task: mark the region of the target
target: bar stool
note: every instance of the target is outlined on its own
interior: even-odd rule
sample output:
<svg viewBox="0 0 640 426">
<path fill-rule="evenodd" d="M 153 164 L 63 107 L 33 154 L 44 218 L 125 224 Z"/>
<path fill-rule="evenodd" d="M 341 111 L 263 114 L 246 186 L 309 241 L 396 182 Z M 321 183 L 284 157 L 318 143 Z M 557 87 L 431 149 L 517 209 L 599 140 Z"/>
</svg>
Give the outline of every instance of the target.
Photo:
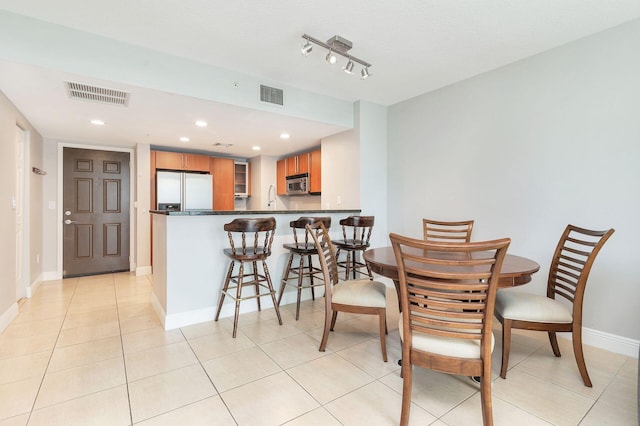
<svg viewBox="0 0 640 426">
<path fill-rule="evenodd" d="M 256 297 L 259 312 L 261 310 L 260 297 L 271 296 L 280 326 L 282 322 L 266 261 L 271 254 L 271 248 L 276 226 L 275 218 L 238 218 L 224 225 L 224 230 L 227 231 L 230 244 L 230 248 L 224 249 L 224 254 L 229 257 L 231 261 L 221 295 L 215 319 L 217 321 L 222 308 L 225 296 L 231 297 L 235 302 L 233 337 L 236 338 L 240 301 Z M 254 286 L 255 294 L 247 296 L 241 295 L 244 286 Z M 245 263 L 249 263 L 253 266 L 250 272 L 245 273 L 244 267 Z M 237 275 L 233 275 L 236 262 L 240 263 Z M 262 275 L 258 268 L 258 261 L 262 266 Z M 235 296 L 230 290 L 236 288 Z M 267 292 L 261 292 L 261 288 L 268 290 Z"/>
<path fill-rule="evenodd" d="M 330 228 L 331 222 L 331 217 L 302 217 L 289 223 L 292 229 L 294 242 L 282 246 L 290 251 L 288 263 L 284 273 L 279 293 L 278 302 L 279 307 L 286 286 L 289 280 L 297 279 L 297 293 L 296 320 L 299 319 L 300 302 L 302 289 L 307 288 L 311 288 L 312 299 L 315 300 L 314 287 L 324 286 L 324 283 L 314 283 L 314 277 L 319 280 L 323 281 L 323 277 L 322 270 L 313 266 L 312 259 L 312 255 L 318 255 L 318 253 L 313 240 L 309 238 L 309 233 L 306 227 L 307 224 L 312 225 L 318 222 L 322 222 L 326 228 Z M 298 237 L 299 231 L 304 233 L 304 241 L 299 241 Z M 309 285 L 303 285 L 303 278 L 309 277 Z M 298 257 L 298 264 L 293 266 L 294 257 Z M 305 258 L 307 262 L 305 271 Z"/>
<path fill-rule="evenodd" d="M 338 261 L 338 267 L 345 267 L 345 280 L 349 278 L 349 272 L 351 271 L 353 279 L 356 279 L 356 273 L 365 274 L 359 270 L 366 267 L 368 277 L 372 280 L 373 276 L 367 263 L 358 260 L 358 254 L 365 251 L 370 246 L 369 242 L 374 222 L 374 216 L 350 216 L 339 221 L 342 228 L 343 239 L 339 240 L 333 240 L 333 243 L 337 250 L 336 257 L 338 259 L 342 250 L 346 251 L 346 260 L 342 261 Z"/>
</svg>

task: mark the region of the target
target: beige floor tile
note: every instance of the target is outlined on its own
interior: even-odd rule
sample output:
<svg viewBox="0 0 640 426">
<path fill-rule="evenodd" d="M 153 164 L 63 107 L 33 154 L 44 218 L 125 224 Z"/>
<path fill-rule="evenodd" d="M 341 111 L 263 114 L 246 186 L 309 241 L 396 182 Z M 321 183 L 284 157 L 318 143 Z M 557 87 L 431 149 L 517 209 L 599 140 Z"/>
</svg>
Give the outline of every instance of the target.
<svg viewBox="0 0 640 426">
<path fill-rule="evenodd" d="M 0 420 L 0 426 L 26 426 L 29 418 L 30 413 L 26 413 L 24 414 Z"/>
<path fill-rule="evenodd" d="M 301 416 L 289 422 L 285 423 L 286 426 L 340 426 L 341 424 L 335 417 L 324 408 L 320 407 Z"/>
<path fill-rule="evenodd" d="M 118 321 L 114 320 L 99 323 L 99 324 L 83 326 L 62 330 L 56 343 L 56 348 L 59 348 L 84 343 L 116 336 L 120 337 L 120 327 Z"/>
<path fill-rule="evenodd" d="M 315 399 L 324 404 L 348 393 L 368 383 L 372 382 L 374 378 L 336 354 L 329 354 L 329 355 L 309 362 L 287 370 L 287 373 L 305 388 Z"/>
<path fill-rule="evenodd" d="M 63 323 L 62 330 L 66 330 L 77 327 L 98 325 L 110 321 L 117 320 L 117 311 L 115 307 L 107 309 L 103 309 L 90 312 L 77 313 L 68 315 Z"/>
<path fill-rule="evenodd" d="M 283 371 L 277 364 L 258 347 L 253 347 L 225 356 L 219 357 L 203 363 L 204 367 L 219 393 L 221 393 L 233 388 L 240 386 L 278 372 Z"/>
<path fill-rule="evenodd" d="M 42 320 L 15 322 L 11 324 L 0 334 L 1 338 L 9 338 L 31 336 L 56 332 L 60 330 L 65 316 L 60 316 L 58 317 Z"/>
<path fill-rule="evenodd" d="M 215 396 L 196 402 L 141 422 L 135 424 L 142 426 L 173 426 L 177 425 L 200 426 L 208 426 L 212 425 L 221 426 L 235 426 L 236 423 L 219 396 Z"/>
<path fill-rule="evenodd" d="M 116 308 L 116 303 L 115 299 L 113 300 L 97 300 L 90 302 L 80 302 L 74 301 L 69 307 L 68 311 L 68 315 L 73 315 L 93 312 L 101 310 L 114 309 Z"/>
<path fill-rule="evenodd" d="M 221 331 L 216 333 L 210 334 L 190 340 L 189 342 L 196 355 L 201 362 L 249 348 L 256 345 L 251 340 L 242 333 L 239 330 L 235 339 L 230 332 Z"/>
<path fill-rule="evenodd" d="M 551 426 L 551 424 L 531 414 L 496 397 L 492 398 L 494 424 L 497 426 L 503 425 L 508 426 L 512 425 L 543 426 Z M 450 426 L 464 426 L 483 425 L 480 393 L 477 393 L 459 405 L 441 418 L 444 423 Z"/>
<path fill-rule="evenodd" d="M 344 425 L 399 425 L 401 410 L 401 395 L 379 382 L 375 381 L 327 404 L 325 408 Z M 409 424 L 414 425 L 426 425 L 436 421 L 435 417 L 417 405 L 412 404 Z"/>
<path fill-rule="evenodd" d="M 468 377 L 452 375 L 438 372 L 414 366 L 413 371 L 412 401 L 419 406 L 436 416 L 440 417 L 453 408 L 471 396 L 479 390 L 479 386 L 471 381 Z M 395 371 L 379 380 L 394 390 L 402 396 L 403 380 L 400 376 L 400 371 Z"/>
<path fill-rule="evenodd" d="M 140 331 L 152 329 L 156 329 L 163 330 L 161 323 L 156 314 L 152 313 L 146 315 L 124 319 L 120 320 L 120 327 L 122 335 L 133 333 Z"/>
<path fill-rule="evenodd" d="M 335 352 L 357 344 L 362 343 L 378 336 L 377 329 L 363 329 L 362 323 L 344 318 L 340 316 L 345 314 L 340 313 L 333 332 L 330 333 L 327 343 L 327 349 Z M 310 336 L 320 342 L 323 336 L 324 328 L 320 327 L 311 330 L 307 332 Z"/>
<path fill-rule="evenodd" d="M 497 379 L 493 383 L 493 396 L 505 401 L 556 425 L 575 425 L 582 419 L 595 402 L 594 400 L 573 392 L 555 384 L 547 382 L 525 373 L 517 371 L 512 371 L 506 380 Z"/>
<path fill-rule="evenodd" d="M 97 362 L 114 358 L 122 358 L 122 348 L 120 336 L 115 336 L 107 338 L 69 346 L 57 348 L 53 351 L 47 372 L 51 372 L 93 364 Z"/>
<path fill-rule="evenodd" d="M 337 352 L 339 355 L 366 372 L 375 378 L 379 378 L 393 372 L 399 372 L 400 368 L 398 361 L 402 355 L 401 349 L 398 345 L 390 344 L 394 341 L 387 338 L 386 348 L 388 362 L 383 362 L 381 346 L 379 339 L 372 339 Z"/>
<path fill-rule="evenodd" d="M 38 409 L 100 391 L 112 388 L 126 383 L 123 358 L 119 357 L 91 364 L 50 373 L 46 374 L 36 401 L 35 408 Z"/>
<path fill-rule="evenodd" d="M 31 378 L 29 379 L 0 385 L 0 419 L 4 419 L 9 417 L 13 417 L 30 411 L 33 405 L 35 399 L 41 382 L 41 378 Z"/>
<path fill-rule="evenodd" d="M 184 327 L 180 328 L 186 339 L 189 340 L 215 333 L 222 332 L 228 333 L 232 332 L 233 326 L 233 322 L 231 318 L 222 318 L 217 321 L 209 321 Z"/>
<path fill-rule="evenodd" d="M 318 403 L 310 396 L 290 377 L 285 372 L 275 374 L 220 394 L 222 398 L 239 425 L 279 425 L 302 415 L 318 407 Z"/>
<path fill-rule="evenodd" d="M 238 329 L 256 344 L 262 344 L 271 342 L 282 339 L 289 336 L 302 333 L 299 329 L 290 324 L 284 323 L 280 326 L 274 313 L 274 319 L 264 320 L 250 323 L 241 319 L 239 322 Z"/>
<path fill-rule="evenodd" d="M 14 319 L 13 324 L 42 320 L 58 319 L 64 316 L 68 308 L 68 304 L 60 306 L 52 306 L 48 305 L 42 306 L 27 305 L 21 306 L 19 315 Z"/>
<path fill-rule="evenodd" d="M 148 315 L 154 315 L 155 311 L 149 302 L 143 302 L 141 303 L 137 303 L 122 305 L 118 304 L 118 313 L 120 320 L 125 320 L 131 318 L 143 316 Z"/>
<path fill-rule="evenodd" d="M 145 304 L 151 307 L 151 301 L 152 299 L 151 292 L 143 292 L 145 293 L 125 294 L 117 294 L 117 301 L 119 308 L 128 307 L 134 305 Z"/>
<path fill-rule="evenodd" d="M 324 326 L 325 314 L 324 310 L 309 310 L 301 311 L 299 318 L 296 322 L 295 317 L 295 311 L 288 311 L 282 310 L 283 318 L 283 322 L 290 324 L 299 329 L 306 332 L 319 328 Z"/>
<path fill-rule="evenodd" d="M 295 335 L 261 345 L 261 347 L 278 365 L 284 369 L 288 369 L 297 365 L 322 357 L 331 352 L 319 352 L 319 342 L 313 339 L 303 332 Z"/>
<path fill-rule="evenodd" d="M 123 347 L 125 354 L 136 352 L 156 347 L 184 341 L 184 338 L 179 330 L 172 330 L 166 331 L 161 328 L 153 328 L 128 334 L 122 335 Z"/>
<path fill-rule="evenodd" d="M 622 377 L 616 376 L 612 381 L 586 416 L 581 424 L 592 425 L 614 424 L 619 425 L 634 424 L 638 424 L 638 409 L 637 376 L 631 377 L 624 375 Z M 637 360 L 633 360 L 633 362 L 637 364 Z"/>
<path fill-rule="evenodd" d="M 41 409 L 34 410 L 29 421 L 29 426 L 47 425 L 63 425 L 67 426 L 104 425 L 114 426 L 131 424 L 127 391 L 126 385 L 117 387 L 94 393 Z"/>
<path fill-rule="evenodd" d="M 50 351 L 53 349 L 58 333 L 53 331 L 52 333 L 40 334 L 32 336 L 28 335 L 21 337 L 0 337 L 0 359 L 14 357 L 37 352 Z"/>
<path fill-rule="evenodd" d="M 127 374 L 127 380 L 131 382 L 162 373 L 195 364 L 198 360 L 186 341 L 155 347 L 147 350 L 129 353 L 125 357 L 125 362 Z"/>
<path fill-rule="evenodd" d="M 134 423 L 151 418 L 212 396 L 216 395 L 215 389 L 204 371 L 200 365 L 193 365 L 133 382 L 129 384 L 129 393 L 132 416 Z"/>
<path fill-rule="evenodd" d="M 0 384 L 4 384 L 24 380 L 31 378 L 41 378 L 43 376 L 51 355 L 50 351 L 45 351 L 9 358 L 0 359 Z"/>
</svg>

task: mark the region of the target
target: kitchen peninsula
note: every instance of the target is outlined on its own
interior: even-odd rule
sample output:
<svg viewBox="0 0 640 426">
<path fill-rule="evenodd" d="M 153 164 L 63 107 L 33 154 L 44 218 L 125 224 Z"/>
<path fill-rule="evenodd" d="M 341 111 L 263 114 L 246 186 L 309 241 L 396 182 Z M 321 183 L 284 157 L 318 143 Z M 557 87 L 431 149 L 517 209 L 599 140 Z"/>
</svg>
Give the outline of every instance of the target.
<svg viewBox="0 0 640 426">
<path fill-rule="evenodd" d="M 153 283 L 152 304 L 166 330 L 173 329 L 214 319 L 221 290 L 230 261 L 222 252 L 229 244 L 227 233 L 223 230 L 224 225 L 237 217 L 276 217 L 276 230 L 272 247 L 272 254 L 267 262 L 274 287 L 278 291 L 289 253 L 282 245 L 293 240 L 289 222 L 301 216 L 329 216 L 332 220 L 330 234 L 334 239 L 341 235 L 339 220 L 350 215 L 361 214 L 359 209 L 336 210 L 200 211 L 151 211 L 153 224 Z M 283 296 L 282 304 L 294 303 L 296 299 L 296 291 L 291 287 Z M 224 303 L 220 317 L 233 316 L 233 303 Z M 257 310 L 257 303 L 243 303 L 241 307 L 241 313 Z M 262 298 L 262 306 L 267 309 L 273 306 L 270 298 Z M 311 297 L 303 292 L 303 297 Z"/>
</svg>

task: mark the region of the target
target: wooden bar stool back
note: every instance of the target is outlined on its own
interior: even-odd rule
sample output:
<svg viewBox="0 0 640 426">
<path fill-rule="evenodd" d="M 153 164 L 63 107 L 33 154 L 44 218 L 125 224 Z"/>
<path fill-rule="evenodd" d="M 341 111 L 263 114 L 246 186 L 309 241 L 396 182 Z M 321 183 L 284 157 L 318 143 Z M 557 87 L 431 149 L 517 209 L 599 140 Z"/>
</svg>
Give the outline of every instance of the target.
<svg viewBox="0 0 640 426">
<path fill-rule="evenodd" d="M 345 269 L 345 279 L 349 279 L 349 274 L 351 271 L 352 279 L 356 279 L 356 274 L 365 274 L 359 270 L 366 267 L 368 277 L 372 280 L 373 276 L 367 263 L 359 260 L 359 255 L 369 247 L 369 243 L 375 219 L 375 216 L 350 216 L 339 221 L 342 228 L 343 239 L 333 240 L 333 245 L 337 248 L 336 257 L 339 260 L 341 251 L 346 251 L 346 260 L 338 261 L 338 266 Z"/>
<path fill-rule="evenodd" d="M 283 276 L 278 299 L 278 306 L 280 305 L 284 292 L 289 280 L 296 279 L 297 293 L 296 320 L 299 319 L 300 304 L 302 289 L 311 288 L 312 299 L 315 300 L 315 295 L 314 288 L 318 286 L 323 286 L 323 277 L 321 268 L 313 267 L 312 256 L 318 255 L 316 247 L 306 228 L 307 224 L 312 225 L 318 222 L 322 222 L 327 230 L 331 225 L 331 217 L 302 217 L 289 223 L 292 229 L 294 242 L 282 245 L 284 248 L 290 251 L 288 262 Z M 298 263 L 294 266 L 294 258 L 298 258 Z M 308 278 L 308 284 L 304 285 L 304 278 Z"/>
<path fill-rule="evenodd" d="M 218 320 L 226 295 L 235 301 L 233 337 L 236 337 L 240 303 L 243 300 L 255 298 L 257 302 L 258 310 L 261 310 L 260 297 L 270 296 L 280 325 L 283 325 L 275 297 L 275 293 L 267 267 L 266 260 L 271 254 L 271 248 L 276 226 L 275 218 L 269 218 L 238 218 L 224 225 L 224 229 L 228 234 L 230 248 L 224 249 L 224 253 L 231 261 L 221 294 L 215 320 Z M 254 290 L 253 294 L 243 295 L 243 287 L 251 286 Z M 234 270 L 236 263 L 240 264 L 238 272 L 234 276 Z M 245 263 L 251 264 L 250 271 L 245 271 Z"/>
</svg>

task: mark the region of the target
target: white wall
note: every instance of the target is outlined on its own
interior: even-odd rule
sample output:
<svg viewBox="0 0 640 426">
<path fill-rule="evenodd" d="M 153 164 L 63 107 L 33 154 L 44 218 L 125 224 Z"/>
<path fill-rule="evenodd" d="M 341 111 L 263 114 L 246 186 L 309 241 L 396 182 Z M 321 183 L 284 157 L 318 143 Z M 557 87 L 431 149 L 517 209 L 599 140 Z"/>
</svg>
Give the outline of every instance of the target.
<svg viewBox="0 0 640 426">
<path fill-rule="evenodd" d="M 17 314 L 16 295 L 16 255 L 15 251 L 16 227 L 15 211 L 12 207 L 12 200 L 16 195 L 16 173 L 15 148 L 16 125 L 29 133 L 29 162 L 28 167 L 29 178 L 25 180 L 25 193 L 30 205 L 30 216 L 24 218 L 25 226 L 30 228 L 28 245 L 29 245 L 27 276 L 23 280 L 33 286 L 39 280 L 41 268 L 36 259 L 37 255 L 42 253 L 42 207 L 41 203 L 42 195 L 42 183 L 41 176 L 30 173 L 31 166 L 46 170 L 42 162 L 42 138 L 26 119 L 0 91 L 0 182 L 0 233 L 5 239 L 5 244 L 0 245 L 0 268 L 3 278 L 0 282 L 0 332 L 5 328 L 10 320 Z"/>
<path fill-rule="evenodd" d="M 474 236 L 476 240 L 507 236 L 512 238 L 510 252 L 535 259 L 543 266 L 526 290 L 543 293 L 549 263 L 560 234 L 568 223 L 599 230 L 614 227 L 616 232 L 602 250 L 592 270 L 584 305 L 584 327 L 637 341 L 640 337 L 640 322 L 638 273 L 640 230 L 640 77 L 640 21 L 634 21 L 437 91 L 397 104 L 390 108 L 388 120 L 389 230 L 420 237 L 421 218 L 426 217 L 449 220 L 475 218 Z"/>
</svg>

